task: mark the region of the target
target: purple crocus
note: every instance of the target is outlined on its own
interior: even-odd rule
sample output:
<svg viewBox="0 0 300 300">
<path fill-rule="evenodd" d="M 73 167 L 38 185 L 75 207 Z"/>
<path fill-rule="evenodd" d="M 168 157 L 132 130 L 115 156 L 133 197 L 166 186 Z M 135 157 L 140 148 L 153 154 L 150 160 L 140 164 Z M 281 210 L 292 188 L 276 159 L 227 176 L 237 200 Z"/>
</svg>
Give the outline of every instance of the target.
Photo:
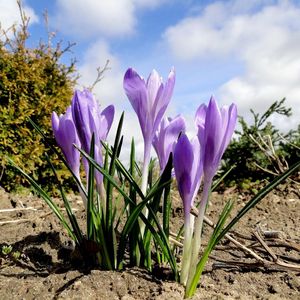
<svg viewBox="0 0 300 300">
<path fill-rule="evenodd" d="M 78 150 L 72 145 L 75 144 L 80 147 L 81 144 L 72 118 L 71 105 L 67 109 L 65 114 L 58 116 L 56 112 L 53 112 L 51 119 L 52 123 L 52 127 L 55 138 L 58 145 L 61 149 L 65 158 L 71 169 L 80 181 L 80 154 Z"/>
<path fill-rule="evenodd" d="M 185 134 L 182 134 L 179 138 L 177 143 L 174 148 L 174 167 L 179 193 L 183 201 L 184 213 L 184 236 L 183 255 L 180 279 L 182 284 L 186 285 L 190 267 L 192 247 L 192 238 L 194 226 L 194 217 L 191 213 L 191 209 L 198 191 L 200 185 L 202 172 L 202 162 L 200 152 L 200 145 L 199 140 L 195 137 L 191 142 Z"/>
<path fill-rule="evenodd" d="M 165 84 L 164 85 L 162 79 L 157 72 L 153 69 L 146 82 L 134 69 L 130 68 L 125 73 L 123 85 L 127 96 L 138 117 L 144 140 L 144 156 L 142 182 L 142 191 L 146 194 L 148 175 L 148 168 L 150 157 L 151 146 L 155 133 L 171 99 L 175 82 L 175 71 L 172 69 Z"/>
<path fill-rule="evenodd" d="M 102 148 L 101 141 L 105 140 L 110 129 L 113 121 L 114 115 L 114 106 L 111 105 L 107 107 L 102 111 L 101 111 L 98 103 L 89 90 L 86 89 L 82 91 L 76 90 L 72 100 L 72 114 L 73 118 L 83 150 L 88 153 L 90 152 L 90 147 L 92 136 L 94 133 L 95 141 L 95 151 L 94 156 L 96 161 L 99 165 L 103 165 Z M 98 188 L 102 183 L 103 177 L 101 173 L 97 171 L 95 175 L 96 180 Z M 89 169 L 87 160 L 85 159 L 83 160 L 86 173 L 87 175 Z"/>
<path fill-rule="evenodd" d="M 201 245 L 201 235 L 205 210 L 208 202 L 210 187 L 211 189 L 212 180 L 220 163 L 222 156 L 231 139 L 236 124 L 237 116 L 237 109 L 235 104 L 231 104 L 230 107 L 223 106 L 220 111 L 215 100 L 212 96 L 208 105 L 202 104 L 198 109 L 196 113 L 195 123 L 198 128 L 198 137 L 201 147 L 201 161 L 203 161 L 203 190 L 198 211 L 198 215 L 195 224 L 194 238 L 193 238 L 189 273 L 187 286 L 190 286 L 192 278 L 193 278 L 196 270 L 196 266 L 198 262 L 198 256 Z"/>
<path fill-rule="evenodd" d="M 198 128 L 198 137 L 201 145 L 203 157 L 203 162 L 204 176 L 208 179 L 212 179 L 216 172 L 221 160 L 223 154 L 229 143 L 235 128 L 237 119 L 237 108 L 235 104 L 231 104 L 230 106 L 223 106 L 220 110 L 215 100 L 212 96 L 208 105 L 203 104 L 197 109 L 195 121 Z"/>
<path fill-rule="evenodd" d="M 180 132 L 184 132 L 186 127 L 184 118 L 179 115 L 174 118 L 170 118 L 164 117 L 159 125 L 158 129 L 155 134 L 152 144 L 153 145 L 158 157 L 160 166 L 160 170 L 163 171 L 168 161 L 170 154 L 172 151 L 175 143 L 176 143 L 179 136 Z"/>
</svg>

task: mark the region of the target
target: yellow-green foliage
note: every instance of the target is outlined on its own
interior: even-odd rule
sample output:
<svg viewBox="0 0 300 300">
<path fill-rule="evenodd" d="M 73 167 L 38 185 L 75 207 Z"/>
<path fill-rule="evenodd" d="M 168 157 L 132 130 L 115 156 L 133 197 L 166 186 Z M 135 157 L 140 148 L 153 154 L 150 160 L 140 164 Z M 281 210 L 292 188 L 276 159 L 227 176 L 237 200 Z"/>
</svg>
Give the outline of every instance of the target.
<svg viewBox="0 0 300 300">
<path fill-rule="evenodd" d="M 28 118 L 33 119 L 44 131 L 48 136 L 52 136 L 51 123 L 51 112 L 63 113 L 70 102 L 74 85 L 76 79 L 74 75 L 75 70 L 73 62 L 68 67 L 59 61 L 68 48 L 61 50 L 59 44 L 54 48 L 43 43 L 32 49 L 26 47 L 25 42 L 29 39 L 27 30 L 28 24 L 26 17 L 22 15 L 23 23 L 18 31 L 13 26 L 13 37 L 11 38 L 4 34 L 6 41 L 0 41 L 0 158 L 1 162 L 0 169 L 0 185 L 7 189 L 12 189 L 18 184 L 23 183 L 23 179 L 15 173 L 15 170 L 8 166 L 5 159 L 6 155 L 10 156 L 17 164 L 28 172 L 34 174 L 35 178 L 41 181 L 43 177 L 49 179 L 47 175 L 51 174 L 44 155 L 45 148 L 38 134 L 28 122 Z M 56 166 L 60 164 L 56 161 Z"/>
</svg>

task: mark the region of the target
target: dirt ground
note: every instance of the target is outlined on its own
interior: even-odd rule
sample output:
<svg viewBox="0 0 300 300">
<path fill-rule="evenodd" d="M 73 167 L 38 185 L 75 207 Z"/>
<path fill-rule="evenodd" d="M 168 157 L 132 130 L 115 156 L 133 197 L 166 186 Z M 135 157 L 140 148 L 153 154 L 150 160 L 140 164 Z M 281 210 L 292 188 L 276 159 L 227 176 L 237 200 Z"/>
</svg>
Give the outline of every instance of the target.
<svg viewBox="0 0 300 300">
<path fill-rule="evenodd" d="M 110 299 L 132 300 L 137 299 L 183 299 L 184 289 L 178 283 L 159 278 L 143 270 L 134 268 L 119 272 L 95 270 L 88 271 L 77 269 L 61 257 L 69 238 L 57 219 L 50 211 L 42 199 L 32 195 L 9 194 L 0 189 L 0 252 L 4 245 L 12 245 L 12 252 L 8 255 L 0 254 L 0 299 Z M 280 187 L 264 199 L 238 223 L 234 230 L 233 236 L 264 260 L 264 264 L 259 264 L 255 258 L 234 245 L 225 238 L 212 254 L 194 299 L 300 299 L 300 194 L 299 185 L 289 184 Z M 239 195 L 235 190 L 228 190 L 223 194 L 213 193 L 208 211 L 208 217 L 215 221 L 226 199 L 231 197 L 236 200 L 233 215 L 246 203 L 250 196 L 246 194 Z M 176 230 L 182 223 L 182 207 L 180 201 L 176 196 L 174 203 L 171 229 Z M 81 199 L 74 195 L 70 197 L 73 206 L 77 209 L 76 213 L 83 223 L 84 217 Z M 269 251 L 264 248 L 264 243 L 283 264 L 274 264 Z M 263 244 L 253 235 L 258 231 L 263 239 Z M 209 232 L 208 225 L 204 231 Z"/>
</svg>

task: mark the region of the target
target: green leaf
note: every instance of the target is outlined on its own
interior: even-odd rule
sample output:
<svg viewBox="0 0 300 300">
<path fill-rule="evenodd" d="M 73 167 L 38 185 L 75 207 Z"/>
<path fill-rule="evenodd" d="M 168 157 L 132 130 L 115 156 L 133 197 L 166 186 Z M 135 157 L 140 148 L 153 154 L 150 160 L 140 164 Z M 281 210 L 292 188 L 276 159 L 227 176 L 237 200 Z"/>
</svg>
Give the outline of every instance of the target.
<svg viewBox="0 0 300 300">
<path fill-rule="evenodd" d="M 300 161 L 296 163 L 283 173 L 275 178 L 275 179 L 266 186 L 259 191 L 241 210 L 225 228 L 223 229 L 222 233 L 218 236 L 217 243 L 221 240 L 224 236 L 241 218 L 251 209 L 257 204 L 270 192 L 277 186 L 281 183 L 297 170 L 299 169 L 300 165 Z"/>
<path fill-rule="evenodd" d="M 122 140 L 121 137 L 121 133 L 123 124 L 124 116 L 124 112 L 123 112 L 120 118 L 115 139 L 113 148 L 111 152 L 111 160 L 109 168 L 109 175 L 113 177 L 115 173 L 115 163 L 116 159 L 120 152 Z M 110 182 L 108 180 L 107 184 L 106 195 L 107 196 L 106 203 L 106 221 L 107 229 L 108 231 L 112 231 L 113 222 L 112 217 L 112 198 L 113 200 L 112 193 L 112 186 Z"/>
<path fill-rule="evenodd" d="M 66 229 L 70 237 L 74 240 L 76 240 L 76 238 L 73 233 L 72 230 L 59 209 L 48 194 L 40 187 L 36 181 L 19 167 L 15 164 L 13 160 L 8 157 L 7 158 L 7 159 L 11 165 L 19 171 L 30 183 L 36 191 L 44 200 L 48 205 L 50 208 L 59 219 L 62 223 L 63 225 Z"/>
<path fill-rule="evenodd" d="M 80 245 L 82 243 L 83 239 L 83 237 L 77 221 L 75 215 L 74 215 L 69 202 L 65 194 L 63 187 L 60 182 L 58 178 L 57 173 L 53 165 L 48 156 L 47 154 L 46 157 L 50 165 L 53 172 L 58 186 L 64 203 L 65 208 L 71 224 L 72 228 L 73 228 L 73 232 L 76 238 L 76 242 Z"/>
<path fill-rule="evenodd" d="M 134 187 L 137 193 L 139 193 L 143 204 L 142 209 L 145 205 L 149 210 L 149 214 L 153 219 L 158 230 L 157 233 L 155 229 L 149 222 L 142 213 L 135 215 L 136 219 L 139 216 L 153 235 L 154 238 L 160 246 L 168 260 L 174 273 L 176 280 L 178 276 L 176 261 L 171 250 L 169 246 L 169 241 L 160 225 L 159 221 L 151 208 L 146 205 L 148 201 L 158 193 L 166 186 L 170 183 L 166 182 L 160 186 L 156 186 L 156 183 L 148 193 L 146 197 L 143 194 L 129 172 L 125 168 L 116 158 L 116 163 L 122 171 L 125 177 L 128 178 Z M 92 163 L 96 169 L 102 173 L 107 179 L 122 195 L 128 203 L 135 204 L 127 195 L 125 191 L 116 183 L 114 179 L 105 169 L 98 165 L 96 161 L 92 158 L 84 151 L 77 147 L 81 153 L 85 156 L 88 161 Z M 162 177 L 164 178 L 166 176 L 163 171 Z M 132 228 L 130 224 L 128 226 Z"/>
<path fill-rule="evenodd" d="M 73 178 L 77 184 L 77 185 L 81 190 L 86 197 L 87 197 L 87 194 L 84 187 L 81 182 L 77 177 L 67 162 L 64 157 L 57 149 L 53 144 L 50 139 L 46 136 L 44 134 L 40 128 L 32 119 L 28 118 L 28 120 L 30 123 L 34 128 L 41 136 L 43 139 L 44 144 L 48 146 L 58 157 L 60 161 L 62 161 L 64 165 L 65 165 L 72 175 Z M 75 144 L 74 147 L 78 149 Z"/>
<path fill-rule="evenodd" d="M 195 292 L 201 276 L 207 261 L 212 250 L 213 250 L 217 243 L 218 237 L 222 231 L 223 228 L 226 220 L 228 218 L 229 214 L 232 210 L 233 204 L 232 200 L 229 200 L 225 205 L 219 217 L 219 219 L 215 227 L 211 237 L 198 264 L 197 265 L 195 273 L 192 279 L 188 280 L 188 284 L 187 284 L 185 293 L 185 297 L 188 298 L 193 296 Z"/>
<path fill-rule="evenodd" d="M 94 211 L 94 181 L 95 171 L 94 166 L 90 161 L 89 164 L 88 185 L 87 206 L 87 212 L 86 210 L 87 218 L 87 235 L 89 240 L 92 239 L 93 233 L 93 226 L 94 228 L 93 220 L 92 216 Z M 90 147 L 90 157 L 94 158 L 95 142 L 95 137 L 93 133 L 92 136 Z"/>
</svg>

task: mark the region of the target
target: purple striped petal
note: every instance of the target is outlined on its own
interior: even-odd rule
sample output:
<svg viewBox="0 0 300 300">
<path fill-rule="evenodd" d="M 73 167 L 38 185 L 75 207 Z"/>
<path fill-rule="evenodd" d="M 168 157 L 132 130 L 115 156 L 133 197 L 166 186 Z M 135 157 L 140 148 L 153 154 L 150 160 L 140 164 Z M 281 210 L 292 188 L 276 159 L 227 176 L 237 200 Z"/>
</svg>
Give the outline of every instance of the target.
<svg viewBox="0 0 300 300">
<path fill-rule="evenodd" d="M 100 107 L 96 100 L 88 89 L 81 91 L 76 91 L 73 98 L 72 103 L 72 113 L 75 125 L 83 148 L 85 152 L 89 153 L 92 136 L 94 133 L 95 139 L 95 159 L 98 164 L 102 166 L 103 165 L 102 150 L 102 146 L 101 141 L 105 140 L 110 129 L 113 121 L 114 115 L 114 106 L 109 106 L 101 112 Z M 95 176 L 98 185 L 102 182 L 102 175 L 100 172 L 96 171 Z M 88 162 L 84 158 L 84 166 L 87 175 L 88 173 Z"/>
<path fill-rule="evenodd" d="M 200 157 L 200 144 L 197 138 L 195 138 L 190 142 L 188 138 L 185 134 L 181 134 L 179 138 L 177 143 L 174 148 L 174 167 L 179 193 L 183 201 L 185 220 L 189 219 L 191 207 L 193 205 L 194 199 L 198 191 L 200 185 L 202 172 L 202 165 Z"/>
<path fill-rule="evenodd" d="M 71 107 L 68 107 L 66 113 L 63 115 L 58 116 L 54 111 L 51 118 L 52 122 L 52 127 L 55 138 L 58 145 L 61 149 L 70 167 L 76 176 L 79 178 L 80 160 L 80 154 L 78 150 L 72 145 L 75 144 L 80 147 L 80 143 L 72 117 L 71 111 Z"/>
<path fill-rule="evenodd" d="M 237 117 L 237 109 L 235 104 L 232 104 L 229 108 L 225 106 L 220 110 L 214 98 L 212 96 L 208 105 L 201 105 L 197 110 L 195 123 L 198 127 L 198 137 L 201 145 L 203 162 L 204 174 L 207 178 L 212 179 L 220 163 L 223 154 L 230 141 L 236 125 Z"/>
<path fill-rule="evenodd" d="M 143 78 L 138 75 L 137 72 L 130 68 L 125 73 L 123 85 L 127 96 L 138 117 L 144 139 L 145 145 L 150 145 L 152 141 L 169 103 L 173 92 L 175 81 L 175 73 L 173 69 L 171 70 L 166 83 L 164 86 L 162 79 L 154 69 L 149 76 L 146 83 Z"/>
<path fill-rule="evenodd" d="M 169 118 L 163 118 L 155 135 L 152 143 L 157 154 L 159 160 L 160 166 L 161 171 L 163 171 L 166 165 L 175 143 L 177 142 L 180 132 L 184 132 L 186 127 L 184 117 L 178 116 L 173 119 Z"/>
</svg>

